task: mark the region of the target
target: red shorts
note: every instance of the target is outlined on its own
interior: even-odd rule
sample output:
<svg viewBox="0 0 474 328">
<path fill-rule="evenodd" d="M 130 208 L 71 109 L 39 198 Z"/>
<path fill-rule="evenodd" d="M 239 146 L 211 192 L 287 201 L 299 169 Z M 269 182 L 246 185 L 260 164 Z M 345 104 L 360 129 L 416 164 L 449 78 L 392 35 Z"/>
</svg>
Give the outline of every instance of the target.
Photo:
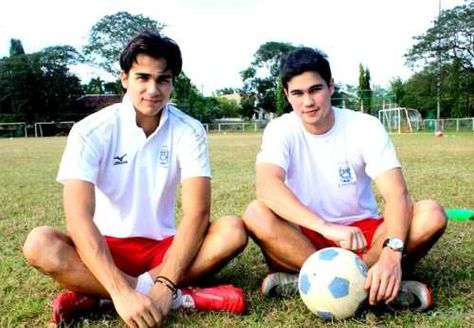
<svg viewBox="0 0 474 328">
<path fill-rule="evenodd" d="M 173 236 L 164 239 L 160 241 L 141 237 L 119 238 L 104 236 L 106 242 L 108 246 L 116 266 L 124 272 L 132 276 L 136 277 L 143 273 L 152 269 L 161 264 L 165 255 L 173 240 Z"/>
<path fill-rule="evenodd" d="M 362 232 L 366 240 L 367 244 L 367 250 L 371 247 L 372 240 L 376 230 L 384 222 L 383 218 L 379 219 L 368 218 L 349 224 L 349 226 L 358 227 Z M 300 229 L 307 237 L 318 250 L 323 248 L 330 247 L 341 247 L 333 241 L 326 239 L 325 237 L 318 233 L 302 226 L 300 226 Z M 363 252 L 355 252 L 360 257 L 362 256 Z"/>
</svg>

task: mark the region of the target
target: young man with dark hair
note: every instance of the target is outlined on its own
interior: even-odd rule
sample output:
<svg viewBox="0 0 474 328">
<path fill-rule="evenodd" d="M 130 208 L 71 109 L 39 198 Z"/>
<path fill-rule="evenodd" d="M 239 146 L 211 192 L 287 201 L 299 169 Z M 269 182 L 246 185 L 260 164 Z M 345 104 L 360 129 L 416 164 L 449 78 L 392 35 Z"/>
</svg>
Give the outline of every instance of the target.
<svg viewBox="0 0 474 328">
<path fill-rule="evenodd" d="M 64 204 L 67 234 L 50 227 L 39 227 L 30 232 L 23 248 L 24 256 L 31 265 L 51 277 L 68 291 L 59 295 L 53 302 L 52 324 L 67 323 L 87 311 L 98 309 L 102 299 L 110 298 L 118 314 L 129 327 L 153 327 L 161 325 L 171 308 L 188 307 L 204 310 L 241 313 L 246 309 L 242 289 L 227 285 L 201 289 L 189 288 L 180 289 L 220 269 L 231 259 L 243 250 L 247 242 L 247 236 L 241 218 L 234 216 L 227 216 L 210 223 L 210 168 L 206 133 L 201 124 L 169 103 L 174 80 L 181 71 L 182 62 L 179 47 L 173 40 L 151 32 L 143 32 L 130 41 L 120 57 L 121 81 L 126 93 L 121 103 L 110 106 L 85 118 L 74 126 L 68 138 L 57 178 L 64 186 Z M 181 184 L 182 215 L 179 225 L 175 227 L 175 196 L 178 184 Z"/>
<path fill-rule="evenodd" d="M 414 281 L 402 281 L 402 272 L 408 274 L 416 262 L 424 256 L 442 234 L 447 223 L 443 208 L 431 199 L 413 203 L 409 196 L 399 160 L 393 145 L 380 122 L 372 116 L 345 109 L 333 108 L 331 102 L 334 86 L 329 63 L 325 55 L 319 51 L 303 47 L 295 50 L 282 60 L 280 71 L 285 94 L 294 111 L 268 123 L 264 133 L 261 149 L 257 157 L 256 172 L 257 199 L 248 206 L 243 218 L 249 233 L 260 246 L 272 273 L 263 280 L 262 291 L 265 295 L 283 294 L 297 290 L 297 273 L 307 258 L 318 249 L 333 246 L 337 246 L 356 252 L 369 267 L 366 283 L 370 304 L 395 302 L 416 310 L 423 310 L 433 306 L 431 292 L 424 284 Z M 371 188 L 372 180 L 384 200 L 383 216 L 379 214 L 376 201 Z"/>
</svg>

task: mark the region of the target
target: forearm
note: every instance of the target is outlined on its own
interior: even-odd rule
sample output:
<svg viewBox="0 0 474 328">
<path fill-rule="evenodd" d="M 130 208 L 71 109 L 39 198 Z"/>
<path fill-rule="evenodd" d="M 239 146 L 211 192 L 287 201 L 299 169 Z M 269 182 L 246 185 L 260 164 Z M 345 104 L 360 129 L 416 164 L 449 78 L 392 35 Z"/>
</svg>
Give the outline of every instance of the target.
<svg viewBox="0 0 474 328">
<path fill-rule="evenodd" d="M 106 290 L 110 294 L 129 286 L 125 280 L 125 275 L 121 273 L 114 263 L 107 246 L 102 236 L 93 221 L 93 217 L 95 210 L 95 193 L 93 184 L 79 180 L 66 180 L 64 188 L 64 207 L 66 218 L 66 227 L 69 234 L 83 263 Z"/>
<path fill-rule="evenodd" d="M 130 283 L 127 279 L 126 275 L 121 272 L 115 265 L 109 250 L 101 234 L 91 219 L 77 216 L 67 220 L 67 230 L 75 245 L 77 251 L 82 261 L 85 265 L 106 290 L 111 297 L 114 294 L 131 288 Z"/>
<path fill-rule="evenodd" d="M 183 180 L 181 193 L 182 199 L 182 209 L 183 215 L 181 219 L 171 246 L 165 256 L 162 265 L 151 272 L 153 279 L 158 275 L 162 275 L 173 281 L 176 284 L 181 282 L 192 263 L 198 254 L 208 229 L 210 216 L 210 200 L 211 190 L 210 179 L 206 177 L 196 177 Z"/>
<path fill-rule="evenodd" d="M 320 232 L 321 228 L 326 222 L 325 220 L 318 215 L 307 208 L 282 181 L 273 181 L 265 185 L 261 185 L 257 187 L 257 199 L 261 201 L 277 215 L 295 224 L 300 225 L 315 231 Z"/>
<path fill-rule="evenodd" d="M 191 265 L 198 253 L 205 237 L 209 224 L 209 212 L 185 216 L 181 220 L 181 222 L 174 237 L 173 242 L 165 257 L 161 266 L 151 272 L 153 278 L 156 278 L 156 276 L 161 275 L 166 277 L 178 285 L 183 280 L 184 276 L 189 269 Z"/>
<path fill-rule="evenodd" d="M 390 196 L 390 198 L 387 198 L 384 208 L 383 215 L 386 228 L 387 237 L 396 237 L 404 241 L 406 240 L 410 224 L 410 203 L 408 194 L 405 189 L 395 194 Z"/>
</svg>

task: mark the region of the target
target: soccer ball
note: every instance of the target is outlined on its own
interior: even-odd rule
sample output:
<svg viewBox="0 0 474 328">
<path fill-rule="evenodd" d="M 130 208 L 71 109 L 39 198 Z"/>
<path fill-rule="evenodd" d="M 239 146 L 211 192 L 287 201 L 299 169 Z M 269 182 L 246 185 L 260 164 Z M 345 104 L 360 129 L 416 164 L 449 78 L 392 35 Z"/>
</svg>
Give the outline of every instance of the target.
<svg viewBox="0 0 474 328">
<path fill-rule="evenodd" d="M 298 287 L 300 295 L 305 305 L 316 315 L 326 320 L 343 319 L 353 316 L 359 308 L 361 304 L 366 298 L 368 293 L 364 288 L 365 281 L 368 269 L 364 262 L 353 252 L 341 248 L 333 247 L 328 247 L 320 250 L 312 254 L 305 262 L 300 271 L 298 281 Z"/>
</svg>

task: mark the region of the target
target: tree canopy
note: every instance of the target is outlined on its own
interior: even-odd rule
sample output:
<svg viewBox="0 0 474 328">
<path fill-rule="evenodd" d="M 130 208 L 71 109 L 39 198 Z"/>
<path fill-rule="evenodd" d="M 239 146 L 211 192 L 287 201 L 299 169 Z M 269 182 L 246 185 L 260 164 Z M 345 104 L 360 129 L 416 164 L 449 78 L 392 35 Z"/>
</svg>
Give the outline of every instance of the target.
<svg viewBox="0 0 474 328">
<path fill-rule="evenodd" d="M 400 105 L 420 109 L 425 117 L 429 116 L 433 117 L 436 109 L 436 100 L 439 89 L 441 117 L 470 117 L 474 115 L 474 1 L 469 1 L 464 5 L 459 6 L 441 12 L 440 16 L 434 22 L 434 26 L 430 28 L 423 34 L 415 37 L 416 43 L 406 54 L 407 64 L 422 69 L 415 73 L 405 84 L 395 80 L 392 87 Z M 438 81 L 441 85 L 438 90 Z"/>
<path fill-rule="evenodd" d="M 80 56 L 71 46 L 59 46 L 46 48 L 36 53 L 30 54 L 22 54 L 17 51 L 19 43 L 12 42 L 11 56 L 0 59 L 0 121 L 13 121 L 17 120 L 30 122 L 54 119 L 60 116 L 64 116 L 74 111 L 74 104 L 75 98 L 83 93 L 79 79 L 69 71 L 68 65 L 77 61 Z"/>
<path fill-rule="evenodd" d="M 417 42 L 405 56 L 409 65 L 413 66 L 419 64 L 424 66 L 438 60 L 438 54 L 443 62 L 452 62 L 456 59 L 465 70 L 474 71 L 474 1 L 471 1 L 464 5 L 454 7 L 453 9 L 442 11 L 439 17 L 434 21 L 434 26 L 428 29 L 424 34 L 413 37 Z"/>
<path fill-rule="evenodd" d="M 277 108 L 276 103 L 276 93 L 279 70 L 279 64 L 282 57 L 296 48 L 289 43 L 277 42 L 271 41 L 261 45 L 254 55 L 254 59 L 248 68 L 241 72 L 241 75 L 244 85 L 243 91 L 244 95 L 244 101 L 248 110 L 249 101 L 254 100 L 253 108 L 260 108 L 268 112 L 275 112 Z"/>
<path fill-rule="evenodd" d="M 127 12 L 122 11 L 112 15 L 104 16 L 91 28 L 87 45 L 84 47 L 83 51 L 89 62 L 93 63 L 97 65 L 115 76 L 119 75 L 120 69 L 118 63 L 119 57 L 121 52 L 131 38 L 132 38 L 140 32 L 146 30 L 160 32 L 165 25 L 150 18 L 142 15 L 133 15 Z"/>
</svg>

